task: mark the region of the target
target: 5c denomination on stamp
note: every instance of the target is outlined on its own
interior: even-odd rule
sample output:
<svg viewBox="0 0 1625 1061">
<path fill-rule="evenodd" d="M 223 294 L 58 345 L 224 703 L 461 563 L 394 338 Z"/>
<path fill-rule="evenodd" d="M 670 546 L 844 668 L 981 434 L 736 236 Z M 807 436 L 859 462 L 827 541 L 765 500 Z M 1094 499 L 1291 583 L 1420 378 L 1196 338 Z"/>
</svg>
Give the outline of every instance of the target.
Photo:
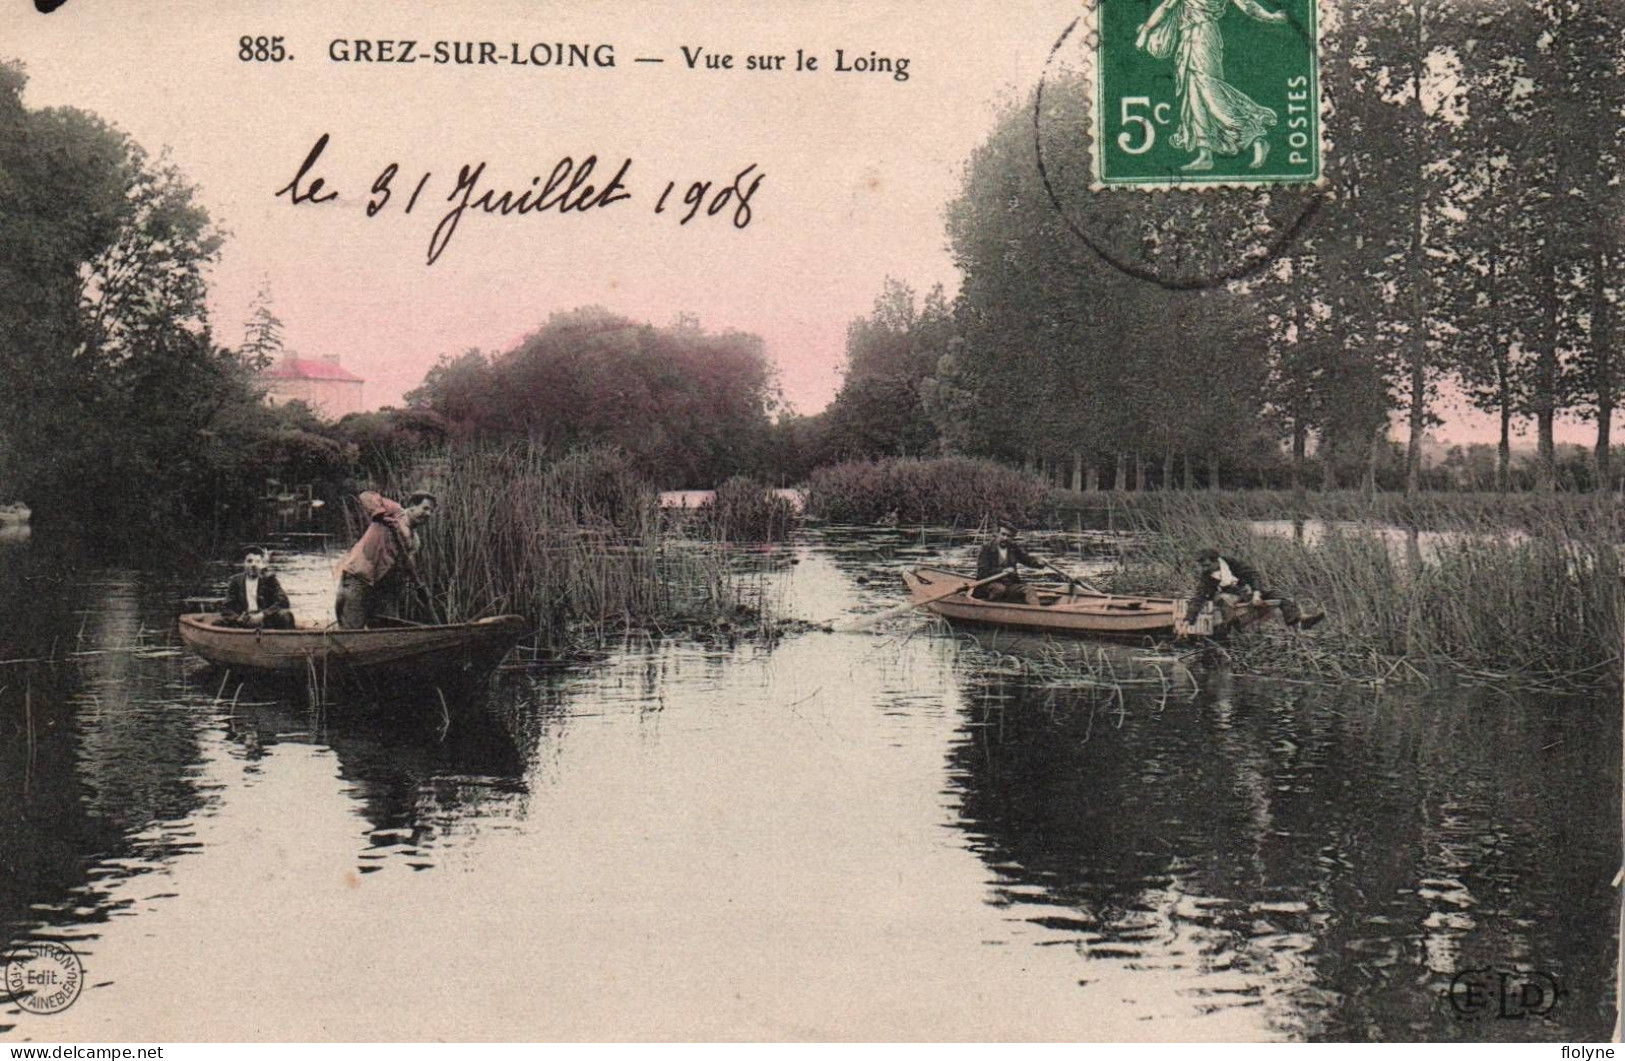
<svg viewBox="0 0 1625 1061">
<path fill-rule="evenodd" d="M 17 1005 L 26 1012 L 41 1015 L 53 1014 L 66 1009 L 76 1001 L 82 991 L 84 980 L 83 966 L 77 954 L 65 944 L 51 941 L 38 941 L 14 947 L 6 956 L 5 986 Z"/>
<path fill-rule="evenodd" d="M 1093 108 L 1095 185 L 1156 188 L 1211 185 L 1241 186 L 1319 182 L 1321 175 L 1321 123 L 1316 0 L 1097 0 Z"/>
</svg>

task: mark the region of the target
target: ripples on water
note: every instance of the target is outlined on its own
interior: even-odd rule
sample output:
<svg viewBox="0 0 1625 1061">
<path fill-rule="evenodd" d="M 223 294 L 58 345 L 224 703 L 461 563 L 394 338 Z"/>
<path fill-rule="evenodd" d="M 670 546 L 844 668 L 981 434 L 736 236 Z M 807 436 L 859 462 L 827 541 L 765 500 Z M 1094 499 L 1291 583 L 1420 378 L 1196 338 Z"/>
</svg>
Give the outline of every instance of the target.
<svg viewBox="0 0 1625 1061">
<path fill-rule="evenodd" d="M 1036 681 L 1021 668 L 1022 651 L 955 637 L 914 616 L 863 635 L 808 634 L 763 644 L 628 641 L 591 666 L 505 678 L 447 730 L 423 708 L 363 712 L 341 702 L 324 710 L 210 673 L 173 646 L 180 599 L 225 578 L 226 566 L 180 576 L 66 567 L 33 542 L 0 553 L 0 659 L 56 658 L 0 667 L 0 917 L 7 939 L 65 939 L 83 956 L 89 987 L 72 1010 L 48 1018 L 0 1009 L 7 1037 L 62 1040 L 219 1038 L 1022 1037 L 1056 1038 L 1599 1039 L 1612 1029 L 1614 896 L 1608 886 L 1619 852 L 1617 704 L 1487 692 L 1400 694 L 1236 679 L 1214 666 L 1113 690 Z M 897 603 L 896 565 L 939 556 L 943 545 L 899 534 L 823 535 L 766 578 L 785 613 L 821 621 Z M 1460 1020 L 1444 1001 L 1454 972 L 1480 966 L 1550 971 L 1568 991 L 1549 1021 Z M 331 556 L 282 558 L 297 610 L 318 615 L 331 605 Z M 1145 674 L 1144 650 L 1112 649 L 1120 674 Z"/>
</svg>

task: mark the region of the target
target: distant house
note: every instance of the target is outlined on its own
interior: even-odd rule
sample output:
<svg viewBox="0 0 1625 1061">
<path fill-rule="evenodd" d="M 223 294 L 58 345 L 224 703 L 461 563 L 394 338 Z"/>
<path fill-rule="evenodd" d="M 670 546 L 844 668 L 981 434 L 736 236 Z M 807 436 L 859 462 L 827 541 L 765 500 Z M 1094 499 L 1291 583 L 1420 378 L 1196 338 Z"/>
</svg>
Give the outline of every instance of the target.
<svg viewBox="0 0 1625 1061">
<path fill-rule="evenodd" d="M 296 400 L 304 401 L 315 413 L 329 419 L 338 419 L 350 413 L 362 411 L 364 379 L 342 367 L 338 354 L 326 355 L 319 359 L 311 359 L 288 353 L 262 372 L 262 377 L 267 383 L 266 401 L 273 406 Z"/>
</svg>

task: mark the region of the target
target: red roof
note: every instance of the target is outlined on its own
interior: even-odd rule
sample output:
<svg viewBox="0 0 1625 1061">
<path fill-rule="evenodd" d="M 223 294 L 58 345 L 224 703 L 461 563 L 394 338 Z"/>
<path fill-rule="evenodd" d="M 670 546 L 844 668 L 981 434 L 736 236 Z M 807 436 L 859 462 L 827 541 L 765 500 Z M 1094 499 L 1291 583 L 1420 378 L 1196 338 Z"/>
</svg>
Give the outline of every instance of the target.
<svg viewBox="0 0 1625 1061">
<path fill-rule="evenodd" d="M 264 376 L 269 379 L 277 380 L 290 379 L 325 380 L 362 383 L 363 379 L 336 363 L 330 361 L 300 358 L 283 358 L 265 370 Z"/>
</svg>

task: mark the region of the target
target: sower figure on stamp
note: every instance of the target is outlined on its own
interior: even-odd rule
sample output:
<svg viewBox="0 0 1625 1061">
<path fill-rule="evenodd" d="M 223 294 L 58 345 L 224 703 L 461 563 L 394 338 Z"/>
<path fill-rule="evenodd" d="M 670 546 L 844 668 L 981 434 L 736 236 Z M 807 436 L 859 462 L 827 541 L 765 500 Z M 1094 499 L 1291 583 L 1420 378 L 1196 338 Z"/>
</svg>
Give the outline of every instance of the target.
<svg viewBox="0 0 1625 1061">
<path fill-rule="evenodd" d="M 264 548 L 252 547 L 245 551 L 242 570 L 229 579 L 224 603 L 220 613 L 225 624 L 234 626 L 273 629 L 294 629 L 295 622 L 288 597 L 275 575 L 269 572 L 269 554 Z"/>
<path fill-rule="evenodd" d="M 438 499 L 426 492 L 412 493 L 404 506 L 369 490 L 357 498 L 368 521 L 367 528 L 341 564 L 341 576 L 336 602 L 336 613 L 341 629 L 357 629 L 371 625 L 377 619 L 399 619 L 409 585 L 420 582 L 414 560 L 418 542 L 414 529 L 432 517 Z"/>
<path fill-rule="evenodd" d="M 1179 103 L 1179 122 L 1170 142 L 1175 148 L 1197 152 L 1197 157 L 1182 168 L 1193 172 L 1213 169 L 1213 155 L 1234 156 L 1252 148 L 1251 169 L 1261 168 L 1270 149 L 1265 131 L 1279 120 L 1274 110 L 1259 104 L 1224 79 L 1224 41 L 1218 22 L 1232 4 L 1250 17 L 1267 23 L 1285 23 L 1285 12 L 1268 12 L 1254 0 L 1162 0 L 1138 31 L 1136 46 L 1157 58 L 1175 57 L 1175 90 Z"/>
<path fill-rule="evenodd" d="M 998 524 L 997 537 L 982 546 L 977 556 L 976 580 L 981 581 L 1004 571 L 1005 577 L 978 587 L 972 591 L 972 597 L 983 600 L 1030 604 L 1037 603 L 1032 591 L 1021 579 L 1017 569 L 1018 565 L 1033 568 L 1044 567 L 1043 562 L 1035 558 L 1021 547 L 1017 529 L 1011 524 L 1001 520 Z"/>
<path fill-rule="evenodd" d="M 1266 588 L 1263 580 L 1254 568 L 1241 558 L 1221 554 L 1218 550 L 1209 548 L 1198 553 L 1196 557 L 1197 585 L 1187 608 L 1186 621 L 1193 624 L 1204 609 L 1219 604 L 1236 605 L 1270 600 L 1278 607 L 1283 621 L 1290 627 L 1308 630 L 1324 619 L 1324 614 L 1304 617 L 1297 603 Z"/>
</svg>

